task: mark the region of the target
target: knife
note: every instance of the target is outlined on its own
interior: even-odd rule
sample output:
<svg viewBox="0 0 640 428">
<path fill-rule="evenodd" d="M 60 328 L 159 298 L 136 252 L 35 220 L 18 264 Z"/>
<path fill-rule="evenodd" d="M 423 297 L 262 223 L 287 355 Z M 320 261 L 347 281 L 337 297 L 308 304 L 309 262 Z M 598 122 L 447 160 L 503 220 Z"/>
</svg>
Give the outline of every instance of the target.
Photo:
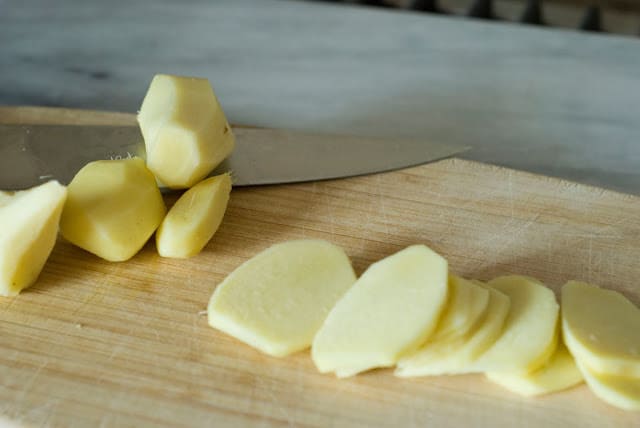
<svg viewBox="0 0 640 428">
<path fill-rule="evenodd" d="M 232 155 L 215 169 L 214 174 L 231 171 L 235 186 L 261 185 L 323 180 L 388 171 L 413 166 L 445 158 L 466 151 L 468 147 L 440 143 L 423 140 L 403 140 L 301 133 L 285 130 L 235 127 L 236 146 Z M 0 125 L 0 190 L 22 190 L 55 178 L 63 184 L 68 184 L 77 172 L 88 162 L 103 159 L 120 159 L 136 156 L 144 157 L 145 150 L 142 136 L 137 126 L 18 125 Z"/>
</svg>

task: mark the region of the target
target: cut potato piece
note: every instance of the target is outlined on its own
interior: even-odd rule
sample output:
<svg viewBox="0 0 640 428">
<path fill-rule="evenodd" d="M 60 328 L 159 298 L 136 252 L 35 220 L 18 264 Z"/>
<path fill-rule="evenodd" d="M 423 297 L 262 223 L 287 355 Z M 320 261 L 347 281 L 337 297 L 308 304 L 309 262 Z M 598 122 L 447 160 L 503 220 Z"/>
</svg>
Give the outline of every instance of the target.
<svg viewBox="0 0 640 428">
<path fill-rule="evenodd" d="M 416 349 L 425 342 L 435 329 L 447 301 L 448 283 L 447 261 L 424 245 L 414 245 L 371 265 L 331 311 L 322 327 L 314 339 L 312 347 L 312 358 L 319 371 L 324 373 L 334 371 L 342 378 L 373 368 L 393 366 L 402 355 Z"/>
<path fill-rule="evenodd" d="M 576 359 L 576 363 L 591 391 L 598 397 L 611 405 L 625 410 L 640 411 L 640 378 L 634 377 L 626 377 L 599 373 L 588 367 L 580 359 Z"/>
<path fill-rule="evenodd" d="M 566 389 L 576 385 L 583 381 L 583 377 L 574 360 L 564 344 L 560 342 L 556 350 L 547 363 L 538 369 L 529 374 L 516 374 L 501 372 L 490 372 L 486 373 L 487 378 L 491 381 L 515 393 L 526 396 L 536 396 L 550 393 Z"/>
<path fill-rule="evenodd" d="M 570 281 L 562 287 L 562 321 L 563 335 L 568 348 L 574 356 L 592 370 L 602 373 L 640 378 L 640 309 L 618 292 L 575 281 Z"/>
<path fill-rule="evenodd" d="M 138 115 L 138 120 L 145 142 L 148 167 L 163 184 L 171 188 L 188 188 L 203 179 L 232 152 L 235 142 L 234 136 L 221 107 L 207 79 L 175 76 L 158 74 L 153 78 Z"/>
<path fill-rule="evenodd" d="M 0 191 L 0 207 L 8 203 L 12 195 L 11 193 L 3 191 Z"/>
<path fill-rule="evenodd" d="M 2 228 L 0 235 L 0 296 L 15 296 L 23 289 L 33 284 L 39 275 L 55 244 L 58 232 L 59 220 L 67 194 L 66 188 L 55 181 L 51 181 L 28 190 L 12 193 L 0 193 L 0 224 Z"/>
<path fill-rule="evenodd" d="M 449 274 L 449 296 L 447 304 L 441 319 L 438 324 L 436 330 L 426 344 L 433 342 L 450 338 L 465 336 L 472 328 L 478 324 L 478 320 L 483 316 L 487 308 L 489 301 L 489 290 L 463 278 Z"/>
<path fill-rule="evenodd" d="M 156 233 L 156 243 L 159 254 L 164 257 L 185 258 L 198 254 L 205 246 L 217 230 L 222 221 L 227 205 L 232 185 L 229 173 L 205 179 L 184 193 L 169 211 Z"/>
<path fill-rule="evenodd" d="M 553 292 L 535 279 L 522 276 L 513 275 L 495 278 L 486 284 L 507 295 L 511 301 L 511 307 L 501 334 L 494 344 L 471 365 L 470 370 L 479 371 L 530 373 L 545 364 L 557 347 L 558 329 L 557 330 L 559 306 Z"/>
<path fill-rule="evenodd" d="M 141 249 L 162 221 L 166 211 L 165 205 L 153 175 L 146 167 L 142 159 L 133 159 L 97 161 L 89 163 L 78 172 L 68 187 L 68 197 L 60 220 L 61 234 L 70 242 L 98 256 L 110 261 L 123 261 L 129 259 Z"/>
<path fill-rule="evenodd" d="M 353 284 L 356 278 L 348 257 L 341 248 L 323 240 L 297 240 L 274 245 L 244 263 L 233 272 L 215 289 L 208 306 L 208 317 L 210 325 L 272 356 L 284 356 L 309 347 L 315 335 L 332 307 Z"/>
<path fill-rule="evenodd" d="M 489 301 L 485 312 L 476 327 L 463 337 L 455 337 L 429 343 L 414 353 L 400 359 L 394 375 L 402 377 L 446 375 L 468 373 L 472 362 L 492 345 L 500 335 L 510 307 L 510 299 L 504 294 L 489 287 Z"/>
</svg>

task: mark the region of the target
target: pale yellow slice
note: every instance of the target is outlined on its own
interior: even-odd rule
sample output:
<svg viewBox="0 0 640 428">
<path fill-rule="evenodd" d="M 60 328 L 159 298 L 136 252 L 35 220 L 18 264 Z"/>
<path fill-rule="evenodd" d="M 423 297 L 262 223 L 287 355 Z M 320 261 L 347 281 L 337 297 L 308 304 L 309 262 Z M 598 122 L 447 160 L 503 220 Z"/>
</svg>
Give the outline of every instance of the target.
<svg viewBox="0 0 640 428">
<path fill-rule="evenodd" d="M 483 316 L 487 308 L 489 301 L 489 292 L 487 288 L 477 285 L 470 281 L 449 273 L 449 295 L 447 305 L 434 333 L 429 339 L 427 343 L 432 343 L 438 341 L 452 338 L 465 336 L 472 328 L 478 324 L 478 320 Z"/>
<path fill-rule="evenodd" d="M 348 257 L 341 248 L 323 240 L 295 240 L 274 245 L 245 262 L 219 284 L 211 297 L 208 308 L 208 317 L 210 325 L 267 354 L 280 357 L 309 347 L 315 335 L 333 306 L 354 283 L 356 278 Z"/>
<path fill-rule="evenodd" d="M 564 344 L 560 342 L 554 353 L 548 361 L 541 367 L 529 374 L 518 374 L 503 372 L 490 372 L 486 373 L 487 378 L 491 381 L 515 393 L 526 396 L 537 396 L 567 389 L 576 385 L 583 381 L 583 377 L 574 360 Z"/>
<path fill-rule="evenodd" d="M 562 327 L 564 339 L 572 354 L 590 368 L 598 372 L 624 376 L 640 377 L 640 310 L 620 293 L 577 281 L 570 281 L 562 287 Z"/>
<path fill-rule="evenodd" d="M 153 78 L 138 115 L 138 120 L 145 142 L 148 167 L 162 183 L 171 188 L 189 188 L 205 177 L 232 152 L 235 142 L 234 136 L 222 109 L 210 84 L 207 79 L 158 74 Z"/>
<path fill-rule="evenodd" d="M 147 169 L 143 160 L 138 158 L 133 159 L 96 161 L 88 164 L 79 171 L 68 186 L 68 196 L 60 222 L 61 234 L 70 242 L 98 256 L 110 261 L 123 261 L 129 259 L 141 249 L 160 224 L 166 212 L 166 208 L 153 174 Z"/>
<path fill-rule="evenodd" d="M 2 191 L 0 191 L 0 206 L 1 206 L 7 203 L 10 199 L 12 195 L 10 192 Z"/>
<path fill-rule="evenodd" d="M 477 326 L 461 337 L 447 338 L 436 342 L 432 342 L 413 353 L 402 358 L 398 361 L 395 375 L 401 377 L 447 375 L 468 373 L 472 362 L 492 345 L 500 335 L 510 307 L 510 299 L 504 294 L 489 287 L 489 300 L 486 310 Z"/>
<path fill-rule="evenodd" d="M 529 277 L 513 275 L 495 278 L 486 284 L 505 294 L 510 298 L 511 306 L 501 334 L 494 344 L 474 362 L 470 366 L 468 370 L 486 372 L 504 372 L 529 373 L 544 365 L 556 349 L 558 336 L 557 327 L 559 312 L 559 306 L 553 292 L 538 281 Z"/>
<path fill-rule="evenodd" d="M 414 245 L 371 265 L 331 311 L 325 322 L 313 341 L 312 350 L 312 359 L 320 372 L 334 372 L 342 378 L 373 368 L 393 366 L 403 354 L 413 351 L 423 344 L 434 331 L 447 300 L 448 288 L 447 260 L 423 245 Z"/>
<path fill-rule="evenodd" d="M 223 174 L 218 176 L 208 178 L 197 184 L 182 195 L 176 202 L 165 217 L 156 234 L 156 244 L 159 254 L 164 257 L 185 258 L 194 256 L 202 250 L 216 232 L 222 221 L 227 205 L 232 186 L 230 174 Z"/>
<path fill-rule="evenodd" d="M 611 405 L 625 410 L 636 411 L 640 411 L 640 378 L 634 377 L 628 377 L 598 373 L 586 365 L 581 360 L 577 359 L 576 363 L 591 391 L 599 398 Z"/>
<path fill-rule="evenodd" d="M 12 193 L 0 193 L 0 296 L 15 296 L 22 290 L 35 282 L 51 252 L 56 241 L 60 216 L 67 194 L 66 188 L 55 181 L 51 181 L 28 190 Z"/>
</svg>

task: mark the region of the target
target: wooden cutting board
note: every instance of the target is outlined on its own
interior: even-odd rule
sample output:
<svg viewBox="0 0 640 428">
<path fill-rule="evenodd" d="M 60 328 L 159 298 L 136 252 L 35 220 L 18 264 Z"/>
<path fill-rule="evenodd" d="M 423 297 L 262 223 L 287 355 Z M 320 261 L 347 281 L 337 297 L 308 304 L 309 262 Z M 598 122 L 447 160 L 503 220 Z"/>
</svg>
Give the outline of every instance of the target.
<svg viewBox="0 0 640 428">
<path fill-rule="evenodd" d="M 0 415 L 17 422 L 37 426 L 327 426 L 542 427 L 631 427 L 640 424 L 640 415 L 609 407 L 583 386 L 541 398 L 522 398 L 493 385 L 479 375 L 412 379 L 396 379 L 390 370 L 379 370 L 346 380 L 318 374 L 306 351 L 284 359 L 270 358 L 209 327 L 203 311 L 216 284 L 238 265 L 273 243 L 296 238 L 323 238 L 345 247 L 359 274 L 367 265 L 412 243 L 425 243 L 448 258 L 454 273 L 486 280 L 500 274 L 519 273 L 535 276 L 557 291 L 567 279 L 581 279 L 620 291 L 640 304 L 640 198 L 477 163 L 453 159 L 396 172 L 317 183 L 234 189 L 223 225 L 202 254 L 189 260 L 161 259 L 151 244 L 129 262 L 110 264 L 64 242 L 59 242 L 36 285 L 15 298 L 0 298 Z M 132 123 L 130 115 L 65 110 L 0 108 L 0 123 Z"/>
</svg>

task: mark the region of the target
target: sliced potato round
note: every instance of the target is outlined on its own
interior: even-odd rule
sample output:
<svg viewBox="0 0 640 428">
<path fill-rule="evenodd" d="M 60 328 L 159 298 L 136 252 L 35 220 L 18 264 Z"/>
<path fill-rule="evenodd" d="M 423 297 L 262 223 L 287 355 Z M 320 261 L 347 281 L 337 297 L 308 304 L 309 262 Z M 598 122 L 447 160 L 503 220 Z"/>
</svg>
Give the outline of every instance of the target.
<svg viewBox="0 0 640 428">
<path fill-rule="evenodd" d="M 463 278 L 457 276 L 449 273 L 449 297 L 443 314 L 437 326 L 436 330 L 425 345 L 445 339 L 465 336 L 473 327 L 477 325 L 478 321 L 484 314 L 487 308 L 489 301 L 489 293 L 488 289 Z"/>
<path fill-rule="evenodd" d="M 28 190 L 11 193 L 0 192 L 0 223 L 2 231 L 0 235 L 0 296 L 15 296 L 22 290 L 35 282 L 46 262 L 55 244 L 58 232 L 59 220 L 67 194 L 66 188 L 55 181 L 51 181 Z"/>
<path fill-rule="evenodd" d="M 489 380 L 515 393 L 526 396 L 536 396 L 564 390 L 583 382 L 583 377 L 574 360 L 564 344 L 560 342 L 556 350 L 549 360 L 543 366 L 529 374 L 517 374 L 505 372 L 487 372 L 486 375 Z"/>
<path fill-rule="evenodd" d="M 545 364 L 556 349 L 558 334 L 557 328 L 559 307 L 554 292 L 535 279 L 523 276 L 512 275 L 499 277 L 490 281 L 486 284 L 507 295 L 511 301 L 511 306 L 501 334 L 494 344 L 473 363 L 470 368 L 475 371 L 530 373 Z"/>
<path fill-rule="evenodd" d="M 337 300 L 352 286 L 356 279 L 348 257 L 341 248 L 323 240 L 295 240 L 274 245 L 242 264 L 219 284 L 211 297 L 208 308 L 208 319 L 210 325 L 271 356 L 284 356 L 309 347 L 315 335 Z"/>
<path fill-rule="evenodd" d="M 611 405 L 625 410 L 640 411 L 640 378 L 598 373 L 584 364 L 581 360 L 577 359 L 576 363 L 591 391 L 599 398 Z"/>
<path fill-rule="evenodd" d="M 209 241 L 217 230 L 221 223 L 227 206 L 232 185 L 230 174 L 222 174 L 202 181 L 187 191 L 180 197 L 169 211 L 162 222 L 156 234 L 156 244 L 159 254 L 164 257 L 183 258 L 191 257 L 199 253 Z"/>
<path fill-rule="evenodd" d="M 485 312 L 479 321 L 477 326 L 471 329 L 466 335 L 459 337 L 450 337 L 429 343 L 415 352 L 400 359 L 397 364 L 395 375 L 401 377 L 429 376 L 459 374 L 473 372 L 472 362 L 492 345 L 500 335 L 510 307 L 510 299 L 504 294 L 492 288 L 488 288 L 489 294 L 489 301 Z"/>
<path fill-rule="evenodd" d="M 147 169 L 143 160 L 138 158 L 133 159 L 96 161 L 88 164 L 79 171 L 68 186 L 68 197 L 60 221 L 61 233 L 68 241 L 98 256 L 110 261 L 123 261 L 132 257 L 142 248 L 161 222 L 166 212 L 166 208 L 153 174 Z"/>
<path fill-rule="evenodd" d="M 564 340 L 575 358 L 596 372 L 624 376 L 640 377 L 640 310 L 621 294 L 616 291 L 604 289 L 578 281 L 570 281 L 562 287 L 562 327 Z"/>
<path fill-rule="evenodd" d="M 335 372 L 340 377 L 350 376 L 372 368 L 393 366 L 403 354 L 417 349 L 433 332 L 446 303 L 448 291 L 448 274 L 447 261 L 424 245 L 414 245 L 371 265 L 331 311 L 322 327 L 314 339 L 312 347 L 312 359 L 320 372 Z"/>
</svg>

